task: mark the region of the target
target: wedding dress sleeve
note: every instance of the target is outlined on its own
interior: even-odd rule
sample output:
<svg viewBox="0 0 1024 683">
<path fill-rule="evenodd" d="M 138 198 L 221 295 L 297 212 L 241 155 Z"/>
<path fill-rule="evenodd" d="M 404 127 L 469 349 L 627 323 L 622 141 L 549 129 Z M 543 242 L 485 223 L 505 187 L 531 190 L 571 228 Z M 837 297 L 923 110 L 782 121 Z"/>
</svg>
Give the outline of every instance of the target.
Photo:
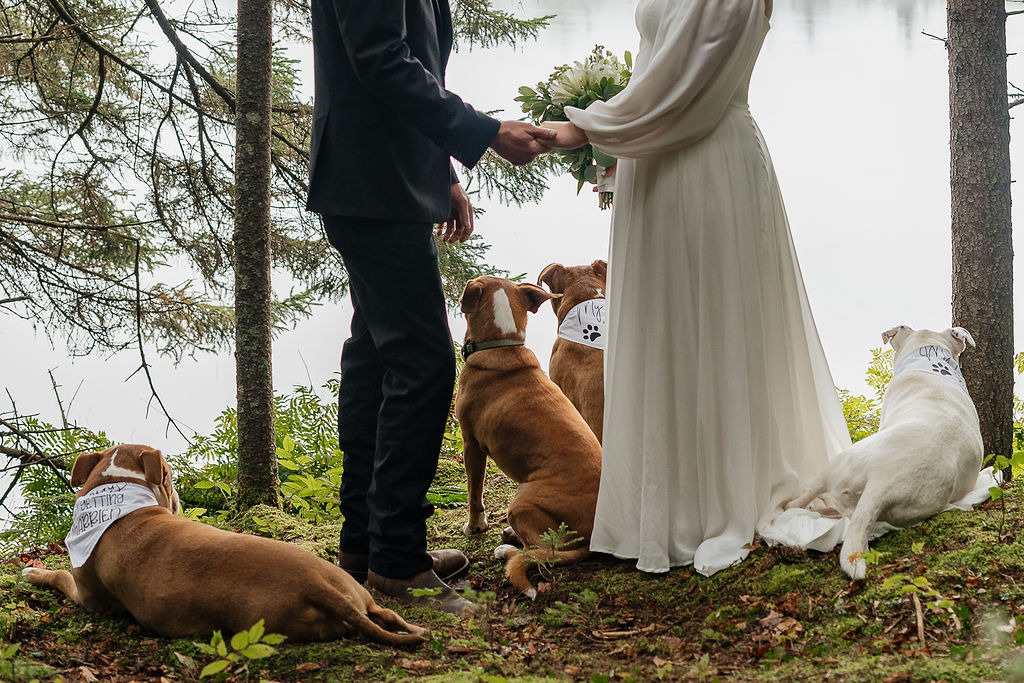
<svg viewBox="0 0 1024 683">
<path fill-rule="evenodd" d="M 720 120 L 737 89 L 744 80 L 767 21 L 762 0 L 649 0 L 639 5 L 636 17 L 642 40 L 630 84 L 608 102 L 596 102 L 585 110 L 566 106 L 565 112 L 569 119 L 586 132 L 591 142 L 610 155 L 622 158 L 640 158 L 691 145 L 710 133 Z"/>
</svg>

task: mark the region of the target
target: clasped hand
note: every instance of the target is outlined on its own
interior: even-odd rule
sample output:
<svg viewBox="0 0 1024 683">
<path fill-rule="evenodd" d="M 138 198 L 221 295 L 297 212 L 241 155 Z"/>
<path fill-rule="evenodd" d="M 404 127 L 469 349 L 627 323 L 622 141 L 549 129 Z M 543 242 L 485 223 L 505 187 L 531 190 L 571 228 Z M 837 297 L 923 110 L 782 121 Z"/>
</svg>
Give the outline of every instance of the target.
<svg viewBox="0 0 1024 683">
<path fill-rule="evenodd" d="M 540 127 L 520 121 L 503 121 L 500 126 L 498 133 L 491 145 L 495 152 L 516 165 L 523 165 L 530 162 L 537 156 L 555 149 L 572 149 L 585 144 L 588 140 L 584 131 L 570 122 L 546 122 Z"/>
</svg>

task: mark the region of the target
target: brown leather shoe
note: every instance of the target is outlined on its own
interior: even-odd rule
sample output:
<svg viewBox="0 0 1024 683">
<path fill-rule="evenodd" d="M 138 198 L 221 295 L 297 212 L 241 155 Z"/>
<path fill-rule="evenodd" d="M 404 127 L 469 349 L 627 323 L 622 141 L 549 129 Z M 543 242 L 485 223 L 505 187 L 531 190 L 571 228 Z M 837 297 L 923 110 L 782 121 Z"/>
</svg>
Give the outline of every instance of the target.
<svg viewBox="0 0 1024 683">
<path fill-rule="evenodd" d="M 340 552 L 338 564 L 341 568 L 345 570 L 360 584 L 365 583 L 367 579 L 368 563 L 368 555 L 360 554 L 355 554 Z"/>
<path fill-rule="evenodd" d="M 382 576 L 370 569 L 367 579 L 367 585 L 385 595 L 395 598 L 403 603 L 423 606 L 454 614 L 471 614 L 476 611 L 477 606 L 457 593 L 441 580 L 433 570 L 427 570 L 405 579 L 395 579 Z M 413 593 L 420 590 L 431 591 L 430 595 L 417 595 Z"/>
<path fill-rule="evenodd" d="M 465 554 L 461 551 L 456 549 L 441 549 L 428 551 L 433 560 L 433 571 L 442 581 L 446 582 L 457 576 L 466 570 L 469 566 L 469 560 Z"/>
<path fill-rule="evenodd" d="M 456 549 L 441 549 L 428 552 L 433 561 L 433 570 L 442 581 L 447 581 L 462 573 L 469 565 L 469 560 L 464 553 Z M 365 583 L 367 579 L 368 563 L 368 555 L 340 553 L 338 565 L 344 569 L 360 583 Z"/>
</svg>

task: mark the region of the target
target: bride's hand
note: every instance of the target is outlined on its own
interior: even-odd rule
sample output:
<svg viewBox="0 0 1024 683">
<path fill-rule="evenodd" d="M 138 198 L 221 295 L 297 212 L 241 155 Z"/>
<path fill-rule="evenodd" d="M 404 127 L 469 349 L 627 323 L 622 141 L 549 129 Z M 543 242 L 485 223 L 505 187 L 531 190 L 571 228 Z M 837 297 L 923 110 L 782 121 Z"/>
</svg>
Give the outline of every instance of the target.
<svg viewBox="0 0 1024 683">
<path fill-rule="evenodd" d="M 548 142 L 549 145 L 556 149 L 574 149 L 580 147 L 590 141 L 584 131 L 571 122 L 563 122 L 549 121 L 541 124 L 542 127 L 554 129 L 556 133 L 554 140 Z"/>
</svg>

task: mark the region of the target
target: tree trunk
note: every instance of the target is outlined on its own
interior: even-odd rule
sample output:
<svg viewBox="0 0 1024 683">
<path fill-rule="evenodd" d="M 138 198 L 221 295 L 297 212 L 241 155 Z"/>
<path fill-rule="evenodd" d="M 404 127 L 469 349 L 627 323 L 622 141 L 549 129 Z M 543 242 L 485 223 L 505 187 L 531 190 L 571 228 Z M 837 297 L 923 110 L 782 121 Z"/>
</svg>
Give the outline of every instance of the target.
<svg viewBox="0 0 1024 683">
<path fill-rule="evenodd" d="M 1006 14 L 1004 0 L 947 0 L 950 93 L 953 294 L 952 311 L 954 324 L 972 332 L 978 347 L 963 354 L 963 371 L 978 411 L 986 454 L 1012 455 L 1013 364 L 1012 254 L 1008 100 L 1007 91 Z"/>
<path fill-rule="evenodd" d="M 259 503 L 280 506 L 279 485 L 274 436 L 272 366 L 270 248 L 271 221 L 270 204 L 271 156 L 270 146 L 272 31 L 272 0 L 238 0 L 237 55 L 238 60 L 236 126 L 234 254 L 235 265 L 236 371 L 238 422 L 238 486 L 236 505 L 240 510 Z"/>
</svg>

